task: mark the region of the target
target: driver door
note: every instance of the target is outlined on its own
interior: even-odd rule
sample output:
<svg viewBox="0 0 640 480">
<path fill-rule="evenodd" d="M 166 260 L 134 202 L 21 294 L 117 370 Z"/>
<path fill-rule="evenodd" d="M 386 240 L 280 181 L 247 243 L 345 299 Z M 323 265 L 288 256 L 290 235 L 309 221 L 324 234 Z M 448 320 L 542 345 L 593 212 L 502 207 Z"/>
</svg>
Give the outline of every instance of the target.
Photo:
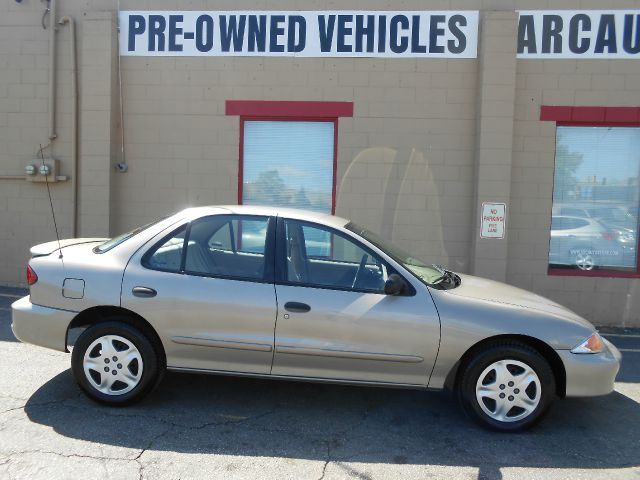
<svg viewBox="0 0 640 480">
<path fill-rule="evenodd" d="M 277 375 L 426 386 L 436 357 L 439 343 L 439 317 L 427 289 L 415 289 L 407 281 L 407 290 L 399 296 L 384 295 L 384 282 L 390 273 L 397 273 L 380 256 L 348 234 L 318 224 L 296 220 L 279 218 L 277 233 L 276 289 L 279 309 L 275 332 L 275 350 L 272 374 Z"/>
</svg>

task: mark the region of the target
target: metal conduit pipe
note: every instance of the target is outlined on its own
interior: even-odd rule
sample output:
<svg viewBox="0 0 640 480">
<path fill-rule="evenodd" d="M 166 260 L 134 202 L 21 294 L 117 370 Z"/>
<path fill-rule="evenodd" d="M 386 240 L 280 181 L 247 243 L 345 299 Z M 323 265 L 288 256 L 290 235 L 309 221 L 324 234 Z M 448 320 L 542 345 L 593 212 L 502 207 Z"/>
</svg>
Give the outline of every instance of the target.
<svg viewBox="0 0 640 480">
<path fill-rule="evenodd" d="M 51 143 L 57 136 L 55 126 L 56 88 L 56 49 L 55 34 L 57 29 L 56 20 L 56 0 L 50 0 L 49 9 L 50 9 L 49 16 L 49 139 Z"/>
<path fill-rule="evenodd" d="M 71 170 L 72 206 L 72 237 L 77 237 L 77 218 L 78 216 L 77 201 L 78 150 L 78 93 L 77 78 L 78 74 L 77 69 L 76 36 L 75 22 L 73 18 L 69 16 L 65 16 L 60 19 L 59 24 L 62 25 L 69 24 L 71 37 L 70 41 L 72 68 L 72 125 L 71 132 L 72 136 L 71 149 L 72 149 L 71 158 L 72 163 Z"/>
</svg>

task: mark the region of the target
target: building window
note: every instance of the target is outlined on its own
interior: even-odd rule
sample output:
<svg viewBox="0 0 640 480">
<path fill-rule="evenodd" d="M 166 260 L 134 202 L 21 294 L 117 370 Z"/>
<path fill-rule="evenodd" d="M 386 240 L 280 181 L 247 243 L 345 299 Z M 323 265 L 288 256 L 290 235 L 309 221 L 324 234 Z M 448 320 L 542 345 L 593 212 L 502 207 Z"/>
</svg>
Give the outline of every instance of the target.
<svg viewBox="0 0 640 480">
<path fill-rule="evenodd" d="M 238 199 L 239 204 L 278 206 L 304 209 L 335 214 L 335 203 L 338 117 L 353 116 L 353 104 L 349 102 L 226 101 L 226 115 L 240 115 L 240 137 Z"/>
<path fill-rule="evenodd" d="M 241 129 L 243 133 L 241 140 L 243 144 L 241 199 L 241 204 L 256 205 L 265 205 L 297 208 L 333 214 L 334 208 L 333 196 L 335 179 L 334 157 L 335 121 L 255 120 L 243 119 Z"/>
<path fill-rule="evenodd" d="M 599 122 L 563 120 L 557 122 L 553 200 L 549 250 L 549 273 L 567 275 L 615 276 L 636 276 L 640 273 L 638 252 L 639 240 L 640 174 L 640 126 L 630 122 L 609 122 L 599 117 Z"/>
</svg>

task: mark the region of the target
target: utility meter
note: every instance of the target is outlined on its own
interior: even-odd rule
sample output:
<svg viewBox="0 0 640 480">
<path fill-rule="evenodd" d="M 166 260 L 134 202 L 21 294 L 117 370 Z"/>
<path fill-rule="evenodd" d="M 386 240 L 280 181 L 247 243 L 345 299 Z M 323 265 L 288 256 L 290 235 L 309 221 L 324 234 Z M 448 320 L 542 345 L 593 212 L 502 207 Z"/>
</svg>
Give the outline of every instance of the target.
<svg viewBox="0 0 640 480">
<path fill-rule="evenodd" d="M 45 157 L 43 162 L 43 159 L 34 158 L 33 161 L 25 166 L 25 179 L 32 182 L 55 182 L 59 180 L 58 176 L 59 168 L 57 159 L 50 157 Z"/>
</svg>

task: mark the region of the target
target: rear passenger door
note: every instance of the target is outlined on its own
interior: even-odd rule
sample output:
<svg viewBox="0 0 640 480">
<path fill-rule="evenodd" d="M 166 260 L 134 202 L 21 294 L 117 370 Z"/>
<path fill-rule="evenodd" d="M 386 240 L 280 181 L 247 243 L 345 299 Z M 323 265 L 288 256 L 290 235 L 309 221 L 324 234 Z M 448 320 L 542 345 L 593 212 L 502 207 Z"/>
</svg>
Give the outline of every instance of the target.
<svg viewBox="0 0 640 480">
<path fill-rule="evenodd" d="M 136 254 L 127 266 L 123 280 L 122 306 L 139 314 L 152 324 L 162 339 L 169 368 L 269 374 L 271 368 L 276 310 L 276 301 L 273 283 L 273 254 L 275 238 L 275 219 L 263 216 L 231 215 L 213 215 L 196 220 L 156 239 L 149 247 Z"/>
</svg>

